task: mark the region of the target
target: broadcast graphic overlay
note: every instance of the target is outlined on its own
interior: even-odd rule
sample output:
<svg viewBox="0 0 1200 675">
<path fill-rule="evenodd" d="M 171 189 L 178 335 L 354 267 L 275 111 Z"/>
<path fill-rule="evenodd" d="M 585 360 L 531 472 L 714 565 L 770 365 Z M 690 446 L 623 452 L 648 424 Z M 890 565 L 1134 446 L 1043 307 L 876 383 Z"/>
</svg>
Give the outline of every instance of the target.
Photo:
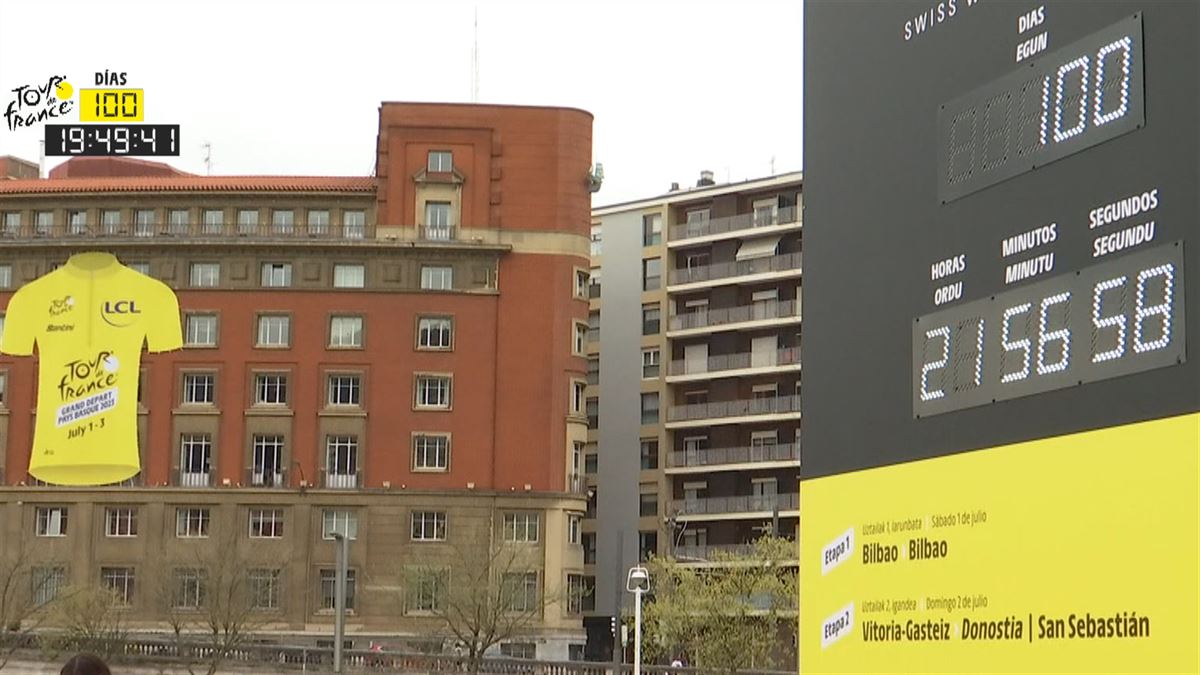
<svg viewBox="0 0 1200 675">
<path fill-rule="evenodd" d="M 804 452 L 801 471 L 801 564 L 800 673 L 1179 673 L 1200 671 L 1199 633 L 1200 335 L 1200 199 L 1199 194 L 1200 4 L 1150 1 L 1021 4 L 960 0 L 809 4 L 805 11 L 805 245 Z"/>
</svg>

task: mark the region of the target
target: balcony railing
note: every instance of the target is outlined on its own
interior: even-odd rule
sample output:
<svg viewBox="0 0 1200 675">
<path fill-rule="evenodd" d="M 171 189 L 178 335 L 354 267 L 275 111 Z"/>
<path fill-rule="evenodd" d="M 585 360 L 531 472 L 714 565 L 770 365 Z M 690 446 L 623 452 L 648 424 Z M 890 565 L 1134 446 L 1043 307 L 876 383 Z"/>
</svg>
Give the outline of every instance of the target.
<svg viewBox="0 0 1200 675">
<path fill-rule="evenodd" d="M 458 239 L 458 227 L 447 225 L 420 225 L 418 228 L 418 234 L 421 240 L 430 241 L 453 241 Z"/>
<path fill-rule="evenodd" d="M 354 489 L 359 487 L 359 473 L 333 473 L 326 471 L 324 474 L 324 487 L 331 489 Z"/>
<path fill-rule="evenodd" d="M 770 397 L 713 402 L 673 406 L 668 411 L 667 422 L 773 414 L 800 412 L 800 395 L 787 395 Z"/>
<path fill-rule="evenodd" d="M 799 218 L 797 207 L 786 207 L 777 210 L 774 214 L 760 213 L 750 213 L 720 218 L 703 220 L 692 223 L 682 223 L 670 227 L 670 241 L 694 238 L 762 227 L 766 227 L 797 222 Z"/>
<path fill-rule="evenodd" d="M 683 561 L 709 561 L 713 559 L 715 554 L 723 554 L 731 556 L 748 556 L 754 551 L 754 544 L 715 544 L 713 545 L 684 545 L 676 546 L 674 550 L 675 559 Z"/>
<path fill-rule="evenodd" d="M 287 482 L 286 471 L 279 469 L 268 469 L 264 471 L 262 468 L 248 468 L 246 474 L 246 485 L 253 487 L 276 488 L 287 488 Z"/>
<path fill-rule="evenodd" d="M 586 494 L 588 489 L 585 478 L 583 474 L 577 474 L 573 473 L 568 475 L 567 484 L 567 491 L 576 494 Z"/>
<path fill-rule="evenodd" d="M 668 331 L 674 331 L 754 321 L 787 318 L 800 316 L 801 303 L 797 300 L 773 300 L 759 302 L 749 305 L 710 309 L 703 309 L 670 317 Z"/>
<path fill-rule="evenodd" d="M 707 448 L 676 451 L 667 454 L 667 467 L 693 467 L 719 465 L 793 461 L 798 461 L 800 457 L 800 445 L 793 443 L 777 443 L 749 446 Z"/>
<path fill-rule="evenodd" d="M 755 495 L 724 497 L 714 497 L 674 500 L 671 505 L 678 515 L 703 515 L 765 512 L 798 510 L 798 493 L 785 493 L 773 495 Z"/>
<path fill-rule="evenodd" d="M 302 239 L 312 238 L 346 240 L 364 239 L 367 235 L 367 225 L 293 224 L 278 224 L 266 222 L 244 223 L 153 223 L 125 222 L 113 224 L 95 224 L 77 225 L 57 223 L 46 225 L 32 223 L 14 227 L 0 227 L 0 239 L 91 239 L 156 238 L 279 238 Z"/>
<path fill-rule="evenodd" d="M 671 361 L 668 375 L 690 375 L 742 369 L 792 365 L 800 363 L 800 348 L 785 348 L 764 352 L 743 352 L 730 354 L 709 356 L 704 362 L 684 359 Z"/>
<path fill-rule="evenodd" d="M 180 487 L 187 487 L 191 488 L 202 487 L 209 487 L 211 483 L 211 472 L 198 472 L 186 470 L 177 470 L 175 477 L 175 484 Z"/>
<path fill-rule="evenodd" d="M 676 285 L 717 280 L 756 274 L 797 270 L 801 269 L 802 257 L 801 251 L 740 261 L 732 261 L 688 268 L 674 269 L 670 271 L 670 285 Z"/>
<path fill-rule="evenodd" d="M 588 299 L 601 298 L 601 283 L 588 283 Z"/>
</svg>

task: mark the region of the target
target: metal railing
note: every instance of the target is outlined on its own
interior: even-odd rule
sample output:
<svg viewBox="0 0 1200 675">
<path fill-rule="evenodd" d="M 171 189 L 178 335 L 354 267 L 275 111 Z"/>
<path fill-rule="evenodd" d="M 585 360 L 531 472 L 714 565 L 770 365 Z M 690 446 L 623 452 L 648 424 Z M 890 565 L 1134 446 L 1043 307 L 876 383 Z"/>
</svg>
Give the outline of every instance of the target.
<svg viewBox="0 0 1200 675">
<path fill-rule="evenodd" d="M 687 467 L 789 461 L 798 461 L 800 457 L 800 445 L 793 443 L 772 443 L 759 445 L 731 447 L 720 447 L 675 451 L 667 454 L 667 467 Z"/>
<path fill-rule="evenodd" d="M 671 406 L 668 410 L 667 422 L 733 417 L 800 412 L 800 394 L 769 397 Z"/>
<path fill-rule="evenodd" d="M 798 509 L 798 493 L 784 493 L 772 495 L 753 495 L 722 497 L 711 497 L 691 499 L 673 500 L 672 505 L 674 512 L 680 515 L 701 515 L 764 512 L 794 510 Z"/>
<path fill-rule="evenodd" d="M 802 263 L 802 252 L 795 252 L 739 261 L 730 261 L 695 267 L 670 270 L 669 285 L 676 285 L 730 278 L 763 273 L 800 270 Z"/>
<path fill-rule="evenodd" d="M 456 226 L 444 225 L 420 225 L 418 228 L 418 235 L 421 240 L 430 241 L 453 241 L 458 239 L 458 229 Z"/>
<path fill-rule="evenodd" d="M 57 223 L 46 225 L 27 223 L 14 227 L 8 226 L 0 227 L 0 239 L 84 239 L 101 238 L 105 239 L 142 238 L 274 238 L 357 240 L 367 238 L 369 228 L 365 225 L 295 224 L 280 224 L 268 222 L 240 223 L 207 223 L 190 221 L 185 223 L 141 222 L 70 224 Z"/>
<path fill-rule="evenodd" d="M 176 486 L 193 488 L 200 487 L 209 487 L 212 483 L 212 472 L 196 472 L 185 470 L 177 470 L 174 477 L 175 479 L 174 483 Z"/>
<path fill-rule="evenodd" d="M 799 222 L 799 210 L 795 207 L 785 207 L 777 210 L 774 214 L 758 213 L 739 214 L 734 216 L 702 220 L 691 223 L 683 223 L 670 226 L 670 241 L 683 240 L 724 233 Z"/>
<path fill-rule="evenodd" d="M 669 317 L 668 331 L 674 331 L 754 321 L 796 317 L 800 316 L 801 302 L 797 300 L 772 300 L 758 302 L 748 305 L 720 308 L 706 308 Z"/>
<path fill-rule="evenodd" d="M 253 487 L 276 488 L 284 488 L 288 487 L 286 470 L 282 469 L 273 469 L 265 470 L 262 468 L 249 467 L 246 471 L 246 481 L 245 485 Z"/>
<path fill-rule="evenodd" d="M 360 472 L 356 471 L 353 473 L 334 473 L 327 470 L 323 470 L 323 487 L 330 489 L 354 489 L 360 486 Z"/>
<path fill-rule="evenodd" d="M 742 352 L 730 354 L 708 356 L 704 363 L 685 359 L 671 361 L 669 368 L 669 375 L 687 375 L 753 368 L 793 365 L 800 363 L 800 348 L 784 348 L 765 352 Z"/>
<path fill-rule="evenodd" d="M 681 561 L 709 561 L 713 559 L 715 554 L 723 554 L 731 556 L 747 556 L 754 552 L 754 544 L 714 544 L 712 545 L 678 545 L 673 549 L 674 558 Z"/>
</svg>

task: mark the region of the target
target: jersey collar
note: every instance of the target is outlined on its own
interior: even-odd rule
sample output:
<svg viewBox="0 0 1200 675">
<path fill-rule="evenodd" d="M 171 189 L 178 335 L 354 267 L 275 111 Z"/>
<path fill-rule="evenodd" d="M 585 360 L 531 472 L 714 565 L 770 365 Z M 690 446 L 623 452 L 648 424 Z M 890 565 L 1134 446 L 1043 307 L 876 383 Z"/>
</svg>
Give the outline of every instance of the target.
<svg viewBox="0 0 1200 675">
<path fill-rule="evenodd" d="M 101 252 L 85 252 L 72 255 L 63 267 L 67 272 L 76 277 L 90 279 L 106 276 L 116 273 L 122 266 L 115 256 L 109 253 Z"/>
</svg>

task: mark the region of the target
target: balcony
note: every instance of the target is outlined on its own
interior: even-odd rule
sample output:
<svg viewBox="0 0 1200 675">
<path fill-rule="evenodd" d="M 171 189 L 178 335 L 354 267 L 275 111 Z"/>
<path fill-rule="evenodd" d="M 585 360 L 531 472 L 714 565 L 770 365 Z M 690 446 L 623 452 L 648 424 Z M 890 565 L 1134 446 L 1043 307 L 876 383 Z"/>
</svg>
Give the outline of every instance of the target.
<svg viewBox="0 0 1200 675">
<path fill-rule="evenodd" d="M 326 470 L 324 473 L 323 487 L 330 489 L 354 489 L 358 488 L 360 483 L 359 479 L 360 477 L 358 472 L 348 473 L 332 473 Z"/>
<path fill-rule="evenodd" d="M 588 487 L 586 482 L 585 475 L 573 473 L 568 475 L 567 480 L 567 492 L 582 495 L 586 495 L 588 491 Z"/>
<path fill-rule="evenodd" d="M 447 225 L 421 225 L 417 228 L 419 238 L 424 241 L 456 241 L 458 238 L 458 227 Z"/>
<path fill-rule="evenodd" d="M 752 518 L 770 518 L 777 510 L 781 515 L 798 516 L 798 492 L 770 495 L 754 495 L 723 497 L 711 497 L 677 500 L 671 502 L 673 510 L 679 520 L 710 520 Z"/>
<path fill-rule="evenodd" d="M 247 468 L 245 485 L 252 487 L 267 488 L 288 488 L 286 473 L 283 469 L 265 469 L 261 468 Z"/>
<path fill-rule="evenodd" d="M 716 544 L 712 545 L 684 545 L 676 546 L 673 552 L 676 560 L 682 562 L 710 562 L 716 555 L 743 556 L 750 555 L 754 550 L 754 544 Z"/>
<path fill-rule="evenodd" d="M 593 282 L 588 284 L 588 298 L 592 299 L 601 298 L 601 284 L 599 283 Z"/>
<path fill-rule="evenodd" d="M 801 274 L 802 252 L 794 252 L 738 261 L 731 261 L 687 268 L 670 270 L 668 292 L 732 283 L 744 277 L 760 277 L 764 280 Z"/>
<path fill-rule="evenodd" d="M 800 445 L 793 443 L 774 443 L 748 446 L 692 449 L 667 453 L 665 470 L 669 473 L 685 473 L 690 470 L 704 472 L 711 471 L 711 467 L 726 465 L 758 465 L 799 466 L 800 456 Z M 757 466 L 754 468 L 775 468 L 764 466 Z"/>
<path fill-rule="evenodd" d="M 753 374 L 760 369 L 776 372 L 800 369 L 800 348 L 786 348 L 766 352 L 746 352 L 709 356 L 704 361 L 683 359 L 672 361 L 669 365 L 667 382 L 672 382 L 730 377 Z"/>
<path fill-rule="evenodd" d="M 750 213 L 689 223 L 676 224 L 670 227 L 668 247 L 739 236 L 745 231 L 771 227 L 777 230 L 786 230 L 791 226 L 800 227 L 800 210 L 796 207 L 785 207 L 777 210 L 774 214 L 763 213 Z"/>
<path fill-rule="evenodd" d="M 96 239 L 115 240 L 139 240 L 149 238 L 172 239 L 267 239 L 272 240 L 285 239 L 364 240 L 368 233 L 367 225 L 353 224 L 336 226 L 327 224 L 274 224 L 265 222 L 243 223 L 164 223 L 126 222 L 121 223 L 74 225 L 58 223 L 48 225 L 28 224 L 0 229 L 0 240 L 60 240 L 65 242 Z"/>
<path fill-rule="evenodd" d="M 711 309 L 704 308 L 696 311 L 676 315 L 669 318 L 667 337 L 674 337 L 713 332 L 736 330 L 751 327 L 767 327 L 778 324 L 799 322 L 801 317 L 801 300 L 775 300 L 758 302 L 748 305 Z"/>
<path fill-rule="evenodd" d="M 747 399 L 742 399 L 673 406 L 668 409 L 667 420 L 667 428 L 680 428 L 740 422 L 747 417 L 760 422 L 765 418 L 791 419 L 799 417 L 801 395 L 787 395 Z"/>
<path fill-rule="evenodd" d="M 175 476 L 175 485 L 188 488 L 200 488 L 209 487 L 211 483 L 211 472 L 202 472 L 187 470 L 177 470 Z"/>
</svg>

